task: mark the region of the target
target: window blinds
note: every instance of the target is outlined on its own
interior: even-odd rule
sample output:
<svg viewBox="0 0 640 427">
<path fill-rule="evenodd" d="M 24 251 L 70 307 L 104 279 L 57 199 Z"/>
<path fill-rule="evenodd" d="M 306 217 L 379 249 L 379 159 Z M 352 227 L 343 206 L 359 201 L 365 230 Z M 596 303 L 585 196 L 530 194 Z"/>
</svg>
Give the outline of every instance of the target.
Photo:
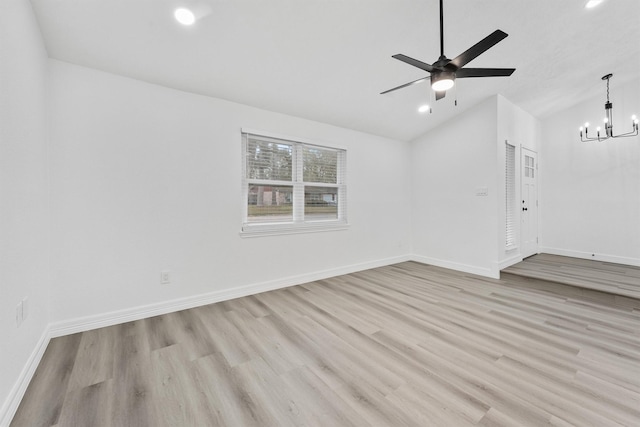
<svg viewBox="0 0 640 427">
<path fill-rule="evenodd" d="M 508 250 L 516 246 L 515 225 L 516 208 L 515 175 L 515 147 L 506 142 L 505 171 L 505 190 L 506 198 L 505 245 Z"/>
</svg>

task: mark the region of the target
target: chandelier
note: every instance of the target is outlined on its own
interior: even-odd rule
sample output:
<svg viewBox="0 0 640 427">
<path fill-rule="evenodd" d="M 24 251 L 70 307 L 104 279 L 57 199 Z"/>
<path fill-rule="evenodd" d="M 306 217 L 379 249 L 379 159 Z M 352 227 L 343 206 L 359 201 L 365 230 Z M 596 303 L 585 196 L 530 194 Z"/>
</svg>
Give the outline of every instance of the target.
<svg viewBox="0 0 640 427">
<path fill-rule="evenodd" d="M 613 135 L 612 110 L 613 106 L 609 99 L 609 80 L 612 76 L 612 74 L 608 74 L 602 77 L 602 80 L 606 80 L 607 88 L 607 100 L 605 104 L 605 111 L 606 115 L 604 119 L 604 136 L 601 136 L 601 127 L 596 128 L 597 137 L 588 137 L 589 122 L 585 123 L 584 127 L 579 127 L 581 140 L 582 142 L 595 141 L 603 141 L 609 138 L 629 137 L 638 135 L 638 120 L 635 114 L 631 116 L 632 126 L 632 130 L 629 132 L 617 135 Z"/>
</svg>

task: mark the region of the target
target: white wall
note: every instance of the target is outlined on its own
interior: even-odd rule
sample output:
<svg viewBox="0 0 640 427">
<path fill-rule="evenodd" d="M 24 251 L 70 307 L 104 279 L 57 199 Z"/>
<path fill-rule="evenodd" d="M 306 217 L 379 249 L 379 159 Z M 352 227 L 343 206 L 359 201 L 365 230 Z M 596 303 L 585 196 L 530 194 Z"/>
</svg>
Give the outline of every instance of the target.
<svg viewBox="0 0 640 427">
<path fill-rule="evenodd" d="M 494 271 L 497 258 L 496 240 L 497 230 L 496 204 L 498 199 L 497 176 L 496 172 L 497 162 L 496 142 L 497 138 L 497 97 L 492 98 L 464 112 L 411 143 L 412 149 L 411 162 L 412 180 L 413 252 L 416 258 L 427 263 L 488 276 L 497 276 L 498 272 Z M 475 196 L 479 187 L 487 187 L 488 196 Z"/>
<path fill-rule="evenodd" d="M 397 260 L 410 253 L 410 176 L 406 167 L 410 148 L 404 143 L 219 100 L 173 90 L 61 62 L 51 61 L 52 108 L 51 113 L 53 240 L 55 244 L 52 260 L 54 294 L 51 299 L 54 323 L 112 312 L 249 285 L 339 272 Z M 241 126 L 340 145 L 348 149 L 348 230 L 307 234 L 252 238 L 240 238 L 241 214 Z M 174 284 L 160 286 L 160 270 L 171 270 Z"/>
<path fill-rule="evenodd" d="M 48 313 L 49 283 L 48 246 L 49 219 L 48 208 L 46 106 L 46 52 L 29 2 L 21 0 L 2 0 L 0 4 L 0 341 L 2 345 L 0 352 L 0 426 L 9 423 L 2 416 L 16 407 L 18 402 L 7 398 L 26 385 L 19 382 L 28 376 L 23 372 L 36 357 L 34 352 L 42 338 L 49 320 Z M 24 297 L 28 297 L 29 314 L 18 329 L 15 319 L 16 306 Z"/>
<path fill-rule="evenodd" d="M 539 152 L 540 128 L 540 121 L 502 96 L 498 95 L 497 150 L 497 163 L 496 167 L 497 185 L 499 196 L 497 200 L 497 229 L 498 269 L 502 269 L 522 260 L 520 241 L 521 225 L 519 203 L 517 205 L 515 225 L 516 229 L 516 248 L 507 251 L 505 247 L 506 233 L 506 199 L 505 195 L 506 189 L 505 169 L 506 153 L 505 140 L 516 147 L 515 157 L 516 161 L 515 169 L 516 183 L 516 201 L 521 200 L 520 178 L 521 174 L 521 149 L 526 148 L 535 152 Z"/>
<path fill-rule="evenodd" d="M 603 84 L 602 94 L 542 121 L 542 140 L 540 153 L 541 183 L 543 194 L 541 198 L 541 245 L 544 252 L 640 265 L 640 137 L 611 139 L 604 142 L 581 143 L 577 128 L 586 121 L 592 122 L 594 128 L 601 125 L 604 114 L 605 93 Z M 610 95 L 614 114 L 613 121 L 615 134 L 631 130 L 631 113 L 640 116 L 640 79 L 616 88 L 613 76 Z"/>
<path fill-rule="evenodd" d="M 511 251 L 505 251 L 506 192 L 505 187 L 505 139 L 517 147 L 516 155 L 518 160 L 521 147 L 537 150 L 540 132 L 538 120 L 503 97 L 498 95 L 466 111 L 412 142 L 411 168 L 412 174 L 412 184 L 413 246 L 415 259 L 432 264 L 491 277 L 498 277 L 500 269 L 521 260 L 519 248 Z M 477 196 L 478 190 L 484 187 L 488 189 L 488 196 Z M 520 222 L 516 221 L 516 235 L 520 233 Z M 516 184 L 519 199 L 519 179 Z"/>
</svg>

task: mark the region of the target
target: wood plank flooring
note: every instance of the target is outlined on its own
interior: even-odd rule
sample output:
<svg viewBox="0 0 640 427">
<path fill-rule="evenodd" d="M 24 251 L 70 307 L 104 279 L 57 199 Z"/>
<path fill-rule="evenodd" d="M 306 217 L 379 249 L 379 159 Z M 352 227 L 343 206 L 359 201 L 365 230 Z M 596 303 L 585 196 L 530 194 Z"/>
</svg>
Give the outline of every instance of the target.
<svg viewBox="0 0 640 427">
<path fill-rule="evenodd" d="M 409 262 L 338 277 L 105 328 L 52 339 L 11 425 L 14 426 L 394 426 L 640 426 L 640 300 L 626 298 L 508 275 L 510 279 L 494 280 Z"/>
<path fill-rule="evenodd" d="M 502 272 L 527 277 L 557 282 L 573 286 L 601 291 L 624 296 L 640 299 L 640 267 L 631 266 L 613 263 L 547 254 L 539 254 L 528 258 L 519 263 L 502 270 Z"/>
</svg>

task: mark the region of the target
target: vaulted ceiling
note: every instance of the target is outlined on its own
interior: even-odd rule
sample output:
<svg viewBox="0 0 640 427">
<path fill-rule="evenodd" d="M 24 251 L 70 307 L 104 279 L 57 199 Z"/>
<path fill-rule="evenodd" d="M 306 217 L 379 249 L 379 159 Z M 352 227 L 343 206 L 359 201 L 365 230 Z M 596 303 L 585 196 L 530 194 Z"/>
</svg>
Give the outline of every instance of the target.
<svg viewBox="0 0 640 427">
<path fill-rule="evenodd" d="M 169 87 L 402 140 L 410 140 L 498 92 L 536 117 L 543 118 L 599 93 L 605 94 L 601 76 L 613 72 L 612 89 L 640 76 L 640 0 L 606 0 L 596 8 L 585 9 L 586 0 L 444 0 L 445 54 L 453 58 L 498 28 L 510 36 L 469 64 L 473 67 L 514 67 L 518 70 L 510 77 L 458 80 L 455 91 L 435 103 L 428 83 L 419 84 L 382 96 L 380 92 L 426 75 L 420 70 L 390 57 L 399 52 L 432 64 L 439 56 L 438 0 L 31 0 L 40 26 L 49 57 Z M 181 26 L 173 17 L 175 7 L 188 6 L 200 17 L 192 27 Z M 433 114 L 419 114 L 416 108 L 425 103 L 432 105 Z"/>
</svg>

